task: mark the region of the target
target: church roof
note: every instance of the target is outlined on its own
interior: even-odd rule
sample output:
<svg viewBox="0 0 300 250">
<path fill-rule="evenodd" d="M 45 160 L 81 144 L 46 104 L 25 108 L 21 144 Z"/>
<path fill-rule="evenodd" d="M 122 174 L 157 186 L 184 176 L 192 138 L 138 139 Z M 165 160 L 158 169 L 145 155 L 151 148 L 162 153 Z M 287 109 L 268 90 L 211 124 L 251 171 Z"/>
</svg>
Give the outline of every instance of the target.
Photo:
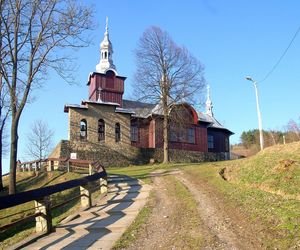
<svg viewBox="0 0 300 250">
<path fill-rule="evenodd" d="M 147 118 L 152 115 L 163 115 L 162 108 L 160 103 L 156 104 L 144 103 L 145 102 L 127 100 L 123 100 L 123 108 L 132 110 L 134 112 L 133 116 L 140 118 Z M 208 114 L 200 112 L 197 112 L 199 122 L 209 123 L 208 124 L 208 128 L 221 129 L 226 130 L 230 133 L 233 134 L 233 132 L 232 132 L 226 128 L 217 120 L 212 116 Z"/>
</svg>

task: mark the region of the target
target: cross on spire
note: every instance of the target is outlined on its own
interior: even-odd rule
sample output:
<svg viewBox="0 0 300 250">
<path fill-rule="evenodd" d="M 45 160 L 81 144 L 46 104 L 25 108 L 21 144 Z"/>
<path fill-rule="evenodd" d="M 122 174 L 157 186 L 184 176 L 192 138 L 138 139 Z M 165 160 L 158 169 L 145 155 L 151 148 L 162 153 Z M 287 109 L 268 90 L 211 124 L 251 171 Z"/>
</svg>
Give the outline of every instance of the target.
<svg viewBox="0 0 300 250">
<path fill-rule="evenodd" d="M 206 111 L 205 113 L 211 116 L 213 116 L 212 108 L 213 108 L 212 102 L 210 96 L 210 87 L 211 86 L 207 85 L 207 94 L 206 107 Z"/>
<path fill-rule="evenodd" d="M 103 73 L 105 74 L 108 70 L 111 70 L 115 72 L 115 74 L 117 74 L 115 65 L 113 63 L 112 57 L 113 51 L 113 47 L 111 42 L 109 38 L 109 34 L 108 29 L 109 31 L 108 24 L 108 17 L 106 17 L 106 23 L 104 36 L 103 40 L 100 45 L 100 61 L 96 66 L 96 72 Z"/>
</svg>

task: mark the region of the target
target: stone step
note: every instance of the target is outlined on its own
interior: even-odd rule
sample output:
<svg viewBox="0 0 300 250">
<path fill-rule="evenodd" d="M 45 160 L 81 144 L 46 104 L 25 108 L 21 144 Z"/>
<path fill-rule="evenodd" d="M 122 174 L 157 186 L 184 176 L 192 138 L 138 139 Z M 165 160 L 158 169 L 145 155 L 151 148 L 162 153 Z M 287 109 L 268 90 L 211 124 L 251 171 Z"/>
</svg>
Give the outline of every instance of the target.
<svg viewBox="0 0 300 250">
<path fill-rule="evenodd" d="M 106 201 L 113 200 L 117 200 L 122 201 L 122 199 L 128 200 L 129 199 L 136 199 L 147 198 L 148 196 L 148 192 L 133 192 L 127 193 L 129 192 L 126 192 L 122 193 L 111 193 L 107 195 L 106 200 Z"/>
<path fill-rule="evenodd" d="M 119 192 L 141 192 L 150 191 L 151 189 L 152 188 L 148 185 L 143 185 L 142 187 L 140 186 L 123 186 L 122 188 L 118 187 L 112 187 L 108 189 L 108 193 Z"/>
<path fill-rule="evenodd" d="M 120 210 L 121 211 L 101 211 L 101 210 L 93 212 L 85 211 L 81 213 L 80 212 L 80 217 L 83 217 L 87 219 L 87 218 L 91 218 L 95 217 L 102 218 L 109 216 L 116 215 L 125 215 L 123 216 L 130 215 L 134 215 L 136 212 L 136 210 L 130 210 L 124 211 L 124 212 Z M 78 219 L 78 217 L 74 218 L 77 219 Z"/>
<path fill-rule="evenodd" d="M 110 213 L 108 212 L 113 212 L 120 211 L 124 213 L 126 213 L 129 211 L 138 211 L 145 205 L 146 201 L 146 200 L 141 199 L 134 202 L 134 203 L 126 201 L 119 204 L 115 203 L 106 204 L 106 205 L 99 206 L 99 212 L 100 210 Z"/>
<path fill-rule="evenodd" d="M 65 230 L 74 232 L 75 231 L 79 231 L 83 229 L 87 231 L 103 230 L 105 229 L 110 230 L 110 227 L 111 228 L 115 229 L 116 227 L 125 228 L 130 225 L 130 224 L 133 220 L 135 218 L 135 214 L 129 214 L 125 216 L 125 214 L 117 213 L 115 214 L 107 214 L 104 218 L 94 217 L 88 220 L 87 219 L 82 217 L 77 219 L 62 226 L 57 227 L 57 231 Z"/>
<path fill-rule="evenodd" d="M 134 181 L 139 182 L 139 180 L 128 177 L 117 177 L 113 178 L 108 178 L 108 182 L 119 182 Z"/>
<path fill-rule="evenodd" d="M 120 188 L 124 187 L 128 187 L 137 186 L 142 187 L 142 185 L 137 182 L 129 181 L 128 182 L 124 182 L 118 183 L 120 182 L 112 183 L 108 183 L 108 188 L 113 188 L 120 187 Z"/>
</svg>

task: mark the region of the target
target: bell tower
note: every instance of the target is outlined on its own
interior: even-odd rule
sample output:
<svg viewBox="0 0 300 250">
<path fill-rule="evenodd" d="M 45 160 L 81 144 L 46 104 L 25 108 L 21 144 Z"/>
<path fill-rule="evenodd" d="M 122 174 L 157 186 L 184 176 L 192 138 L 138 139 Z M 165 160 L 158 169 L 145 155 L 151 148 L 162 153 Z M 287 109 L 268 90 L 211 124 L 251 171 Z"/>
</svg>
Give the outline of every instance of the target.
<svg viewBox="0 0 300 250">
<path fill-rule="evenodd" d="M 113 103 L 117 104 L 122 108 L 122 99 L 124 91 L 124 82 L 127 77 L 119 76 L 118 74 L 112 60 L 113 48 L 112 44 L 109 38 L 108 25 L 108 19 L 106 16 L 106 26 L 103 40 L 100 45 L 100 62 L 96 66 L 96 71 L 90 74 L 87 85 L 89 86 L 89 100 L 91 101 L 105 103 Z"/>
<path fill-rule="evenodd" d="M 116 68 L 114 64 L 112 59 L 113 49 L 112 44 L 109 38 L 108 25 L 108 17 L 106 17 L 106 26 L 104 36 L 104 38 L 100 45 L 100 61 L 96 66 L 96 72 L 101 73 L 106 73 L 107 70 L 111 70 L 115 72 L 116 76 L 117 75 Z"/>
</svg>

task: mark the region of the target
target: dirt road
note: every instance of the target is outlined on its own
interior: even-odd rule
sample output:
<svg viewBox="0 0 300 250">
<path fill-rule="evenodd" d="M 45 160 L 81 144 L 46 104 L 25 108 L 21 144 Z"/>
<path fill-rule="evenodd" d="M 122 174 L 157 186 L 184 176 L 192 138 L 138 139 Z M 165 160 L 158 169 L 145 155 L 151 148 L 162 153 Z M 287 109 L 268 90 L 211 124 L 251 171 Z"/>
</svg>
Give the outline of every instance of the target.
<svg viewBox="0 0 300 250">
<path fill-rule="evenodd" d="M 181 171 L 177 171 L 165 172 L 161 171 L 153 173 L 153 183 L 154 191 L 150 203 L 152 210 L 150 217 L 143 226 L 138 234 L 137 238 L 128 249 L 231 249 L 265 249 L 261 243 L 261 238 L 259 226 L 251 224 L 239 209 L 230 207 L 219 194 L 205 183 L 198 179 L 197 180 Z"/>
</svg>

